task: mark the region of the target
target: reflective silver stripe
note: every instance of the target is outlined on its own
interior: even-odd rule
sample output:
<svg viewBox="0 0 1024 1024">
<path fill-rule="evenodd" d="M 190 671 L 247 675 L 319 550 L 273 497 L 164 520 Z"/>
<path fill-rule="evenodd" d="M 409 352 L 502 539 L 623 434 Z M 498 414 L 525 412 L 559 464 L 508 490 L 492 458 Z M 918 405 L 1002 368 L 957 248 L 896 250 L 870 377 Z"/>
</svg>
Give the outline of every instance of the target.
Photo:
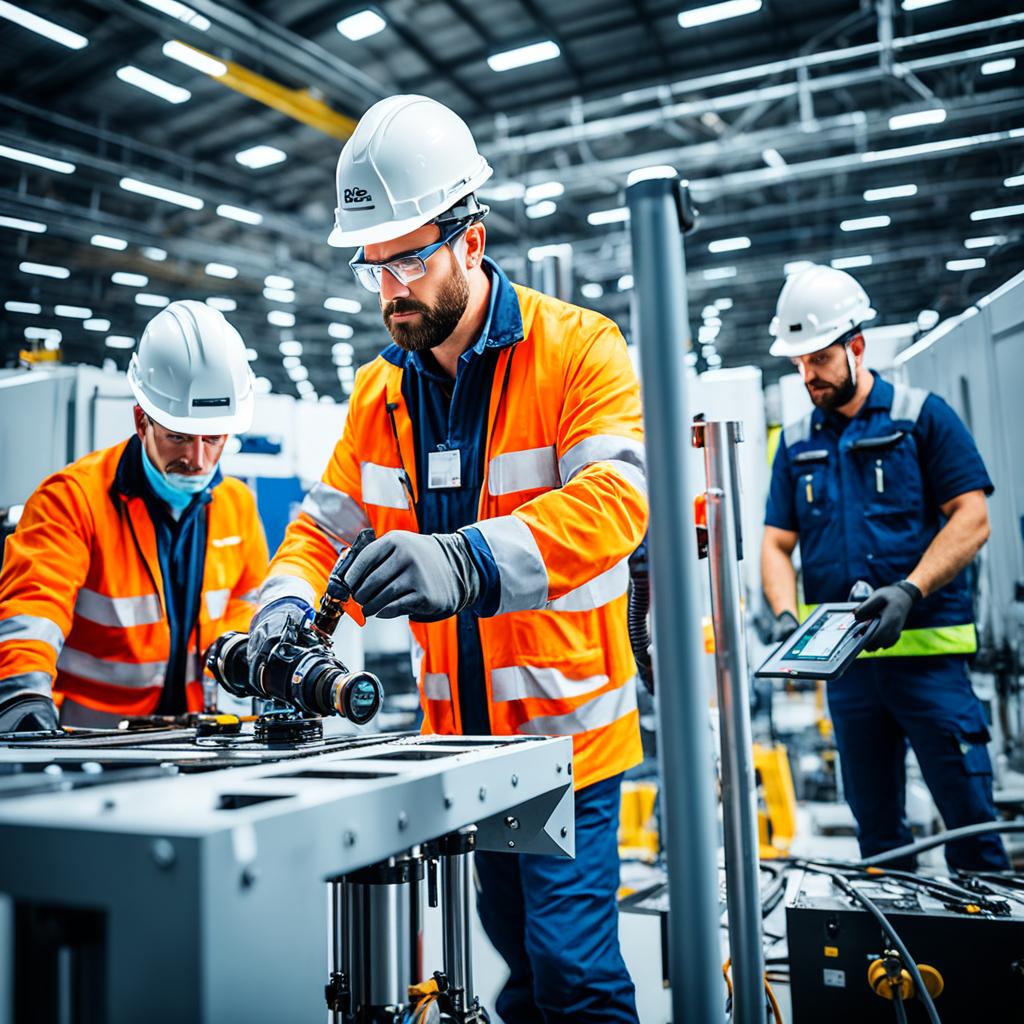
<svg viewBox="0 0 1024 1024">
<path fill-rule="evenodd" d="M 892 419 L 916 423 L 929 392 L 925 390 L 900 384 L 895 384 L 890 413 Z"/>
<path fill-rule="evenodd" d="M 158 596 L 154 593 L 125 597 L 110 597 L 83 586 L 79 591 L 75 605 L 75 615 L 92 622 L 109 627 L 128 628 L 156 623 L 163 619 L 163 609 Z"/>
<path fill-rule="evenodd" d="M 533 735 L 573 735 L 590 731 L 613 723 L 636 709 L 636 686 L 634 677 L 624 682 L 622 686 L 607 692 L 583 704 L 572 711 L 562 715 L 541 716 L 533 718 L 519 726 L 518 732 Z"/>
<path fill-rule="evenodd" d="M 492 699 L 496 702 L 536 698 L 552 700 L 578 698 L 604 687 L 608 682 L 608 675 L 597 675 L 582 679 L 571 679 L 553 667 L 510 666 L 491 670 Z"/>
<path fill-rule="evenodd" d="M 23 641 L 39 641 L 47 644 L 59 655 L 66 639 L 58 624 L 47 618 L 25 614 L 19 614 L 0 620 L 0 643 Z"/>
<path fill-rule="evenodd" d="M 246 592 L 239 596 L 239 600 L 250 603 L 254 603 L 258 600 L 259 592 L 258 588 Z"/>
<path fill-rule="evenodd" d="M 340 539 L 346 544 L 353 543 L 358 533 L 370 524 L 361 505 L 349 495 L 323 482 L 318 482 L 312 487 L 303 500 L 301 510 L 313 518 L 322 529 Z"/>
<path fill-rule="evenodd" d="M 451 700 L 450 681 L 448 675 L 443 673 L 425 673 L 423 683 L 423 691 L 428 700 Z"/>
<path fill-rule="evenodd" d="M 488 468 L 488 490 L 492 497 L 528 490 L 557 488 L 559 483 L 556 449 L 553 445 L 504 453 L 490 460 Z"/>
<path fill-rule="evenodd" d="M 187 659 L 186 682 L 200 682 L 203 678 L 205 666 L 205 662 L 201 655 L 192 652 Z"/>
<path fill-rule="evenodd" d="M 204 593 L 208 616 L 212 619 L 219 619 L 224 615 L 231 595 L 231 588 L 211 590 Z"/>
<path fill-rule="evenodd" d="M 562 483 L 567 483 L 578 473 L 587 466 L 596 462 L 619 462 L 626 463 L 638 470 L 642 479 L 645 471 L 645 451 L 643 442 L 623 436 L 601 434 L 585 438 L 567 451 L 559 460 L 559 471 Z M 636 477 L 625 473 L 631 484 Z M 637 487 L 646 494 L 646 484 Z"/>
<path fill-rule="evenodd" d="M 238 545 L 242 543 L 242 537 L 237 535 L 233 535 L 222 538 L 213 538 L 210 543 L 215 548 L 219 548 Z"/>
<path fill-rule="evenodd" d="M 547 610 L 572 612 L 592 610 L 603 606 L 626 593 L 629 583 L 628 559 L 624 559 L 609 569 L 557 599 L 548 602 L 546 606 Z"/>
<path fill-rule="evenodd" d="M 272 575 L 266 579 L 259 589 L 257 601 L 261 608 L 282 597 L 297 597 L 313 606 L 316 602 L 316 595 L 311 584 L 299 577 L 287 575 Z"/>
<path fill-rule="evenodd" d="M 478 521 L 475 525 L 490 548 L 499 572 L 501 598 L 496 614 L 544 608 L 548 597 L 548 577 L 546 567 L 535 538 L 525 522 L 513 515 Z"/>
<path fill-rule="evenodd" d="M 162 685 L 166 674 L 167 660 L 147 662 L 121 662 L 96 657 L 85 652 L 65 646 L 58 659 L 57 666 L 59 672 L 66 672 L 92 681 L 128 687 L 144 688 Z"/>
<path fill-rule="evenodd" d="M 365 462 L 361 464 L 362 502 L 379 506 L 404 510 L 409 508 L 408 498 L 402 480 L 402 469 Z"/>
<path fill-rule="evenodd" d="M 791 447 L 796 444 L 810 439 L 811 431 L 812 413 L 808 413 L 803 418 L 798 421 L 788 425 L 784 428 L 783 435 L 784 440 L 787 447 Z"/>
<path fill-rule="evenodd" d="M 60 722 L 62 726 L 69 726 L 81 728 L 99 728 L 116 729 L 120 721 L 126 717 L 123 713 L 106 712 L 87 707 L 65 696 L 60 709 Z"/>
<path fill-rule="evenodd" d="M 52 693 L 52 678 L 48 673 L 36 671 L 8 676 L 0 679 L 0 701 L 6 701 L 13 697 L 24 694 L 37 694 L 49 697 Z"/>
</svg>

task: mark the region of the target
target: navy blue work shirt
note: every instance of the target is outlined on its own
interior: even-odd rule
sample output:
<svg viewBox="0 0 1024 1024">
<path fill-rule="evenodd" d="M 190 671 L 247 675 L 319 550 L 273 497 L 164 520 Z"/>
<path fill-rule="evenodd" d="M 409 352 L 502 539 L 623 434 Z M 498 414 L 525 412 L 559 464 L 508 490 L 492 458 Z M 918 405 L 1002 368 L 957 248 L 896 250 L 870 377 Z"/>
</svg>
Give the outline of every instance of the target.
<svg viewBox="0 0 1024 1024">
<path fill-rule="evenodd" d="M 816 409 L 785 429 L 773 464 L 765 520 L 766 525 L 798 533 L 805 600 L 809 604 L 846 601 L 853 584 L 860 579 L 877 588 L 906 578 L 945 522 L 940 506 L 966 492 L 979 489 L 990 495 L 994 488 L 973 439 L 955 412 L 937 395 L 915 388 L 892 384 L 875 375 L 873 386 L 862 408 L 852 418 Z M 909 629 L 973 623 L 971 593 L 966 570 L 915 606 L 906 624 Z"/>
</svg>

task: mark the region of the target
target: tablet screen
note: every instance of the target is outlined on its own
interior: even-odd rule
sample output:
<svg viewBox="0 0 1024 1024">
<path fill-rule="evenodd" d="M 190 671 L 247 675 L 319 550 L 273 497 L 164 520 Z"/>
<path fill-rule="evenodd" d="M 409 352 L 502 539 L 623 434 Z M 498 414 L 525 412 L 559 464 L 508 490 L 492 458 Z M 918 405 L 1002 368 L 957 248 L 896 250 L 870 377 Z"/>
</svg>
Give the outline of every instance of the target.
<svg viewBox="0 0 1024 1024">
<path fill-rule="evenodd" d="M 826 612 L 793 646 L 785 655 L 786 660 L 811 661 L 827 661 L 834 657 L 836 653 L 847 639 L 850 631 L 857 623 L 851 611 Z"/>
</svg>

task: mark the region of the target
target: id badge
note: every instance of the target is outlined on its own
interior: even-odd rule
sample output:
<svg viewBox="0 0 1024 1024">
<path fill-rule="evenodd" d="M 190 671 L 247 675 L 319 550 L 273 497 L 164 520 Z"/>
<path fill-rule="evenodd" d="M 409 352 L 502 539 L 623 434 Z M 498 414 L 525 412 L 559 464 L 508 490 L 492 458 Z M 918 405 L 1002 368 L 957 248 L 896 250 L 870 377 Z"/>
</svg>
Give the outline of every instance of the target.
<svg viewBox="0 0 1024 1024">
<path fill-rule="evenodd" d="M 428 487 L 432 489 L 457 488 L 461 486 L 461 450 L 456 450 L 434 451 L 428 453 Z"/>
</svg>

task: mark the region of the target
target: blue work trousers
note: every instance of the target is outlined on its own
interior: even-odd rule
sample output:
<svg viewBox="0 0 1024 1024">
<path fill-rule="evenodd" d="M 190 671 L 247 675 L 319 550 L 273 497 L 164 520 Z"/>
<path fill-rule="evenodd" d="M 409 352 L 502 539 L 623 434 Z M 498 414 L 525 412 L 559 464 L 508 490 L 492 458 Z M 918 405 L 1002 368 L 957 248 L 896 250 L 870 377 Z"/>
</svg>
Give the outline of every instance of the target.
<svg viewBox="0 0 1024 1024">
<path fill-rule="evenodd" d="M 617 891 L 619 884 L 618 830 L 621 774 L 581 789 L 575 796 L 576 859 L 572 860 L 543 855 L 476 853 L 476 868 L 480 886 L 478 908 L 485 932 L 510 969 L 510 976 L 495 1007 L 505 1024 L 638 1023 L 634 987 L 619 949 Z"/>
<path fill-rule="evenodd" d="M 971 687 L 964 656 L 943 656 L 861 659 L 828 686 L 828 701 L 840 757 L 846 798 L 856 819 L 861 853 L 866 857 L 913 842 L 905 812 L 905 763 L 908 741 L 914 752 L 926 783 L 947 829 L 993 820 L 992 769 L 986 744 L 990 738 L 982 706 Z M 970 870 L 998 870 L 1010 867 L 999 834 L 992 833 L 948 844 L 944 850 L 949 867 Z M 913 858 L 889 867 L 914 868 Z"/>
</svg>

